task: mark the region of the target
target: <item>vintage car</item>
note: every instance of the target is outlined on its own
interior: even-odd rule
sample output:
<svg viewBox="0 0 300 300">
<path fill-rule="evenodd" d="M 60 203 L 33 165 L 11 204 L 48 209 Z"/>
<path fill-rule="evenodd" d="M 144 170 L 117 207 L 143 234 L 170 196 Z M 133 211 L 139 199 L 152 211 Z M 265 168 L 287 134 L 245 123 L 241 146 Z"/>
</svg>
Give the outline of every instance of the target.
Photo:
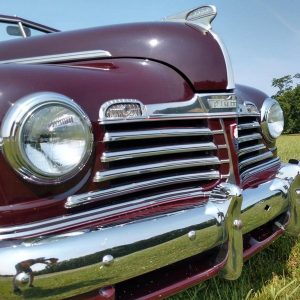
<svg viewBox="0 0 300 300">
<path fill-rule="evenodd" d="M 284 165 L 277 156 L 276 140 L 283 131 L 283 114 L 278 102 L 256 89 L 235 84 L 228 54 L 220 39 L 211 29 L 211 23 L 217 14 L 215 6 L 203 6 L 156 22 L 117 25 L 63 32 L 16 17 L 1 16 L 1 25 L 8 40 L 0 42 L 0 138 L 1 144 L 0 167 L 0 299 L 151 299 L 164 298 L 216 275 L 232 280 L 241 276 L 243 261 L 267 246 L 285 232 L 295 235 L 300 233 L 300 163 L 295 159 Z"/>
</svg>

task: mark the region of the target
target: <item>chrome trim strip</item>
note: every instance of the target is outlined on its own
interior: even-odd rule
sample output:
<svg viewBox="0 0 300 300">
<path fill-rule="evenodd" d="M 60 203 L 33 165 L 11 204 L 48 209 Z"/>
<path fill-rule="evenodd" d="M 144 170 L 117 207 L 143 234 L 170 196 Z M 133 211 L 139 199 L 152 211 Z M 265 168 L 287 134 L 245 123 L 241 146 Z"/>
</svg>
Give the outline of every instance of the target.
<svg viewBox="0 0 300 300">
<path fill-rule="evenodd" d="M 251 129 L 260 128 L 260 124 L 256 121 L 254 121 L 250 123 L 246 123 L 240 124 L 238 126 L 238 130 L 242 130 Z"/>
<path fill-rule="evenodd" d="M 238 142 L 241 143 L 255 140 L 259 140 L 262 139 L 262 135 L 258 133 L 254 133 L 254 134 L 247 135 L 238 137 Z"/>
<path fill-rule="evenodd" d="M 212 30 L 208 31 L 210 32 L 219 45 L 223 54 L 226 67 L 227 75 L 227 89 L 234 89 L 235 87 L 234 75 L 230 57 L 227 49 L 221 38 L 214 32 Z"/>
<path fill-rule="evenodd" d="M 111 103 L 115 99 L 110 99 L 101 106 L 99 112 L 99 120 L 100 124 L 110 124 L 134 122 L 139 122 L 144 120 L 153 121 L 174 119 L 193 118 L 197 119 L 201 118 L 205 119 L 218 117 L 221 118 L 229 118 L 238 116 L 237 101 L 235 94 L 231 93 L 213 93 L 209 94 L 195 94 L 190 100 L 173 102 L 152 104 L 145 105 L 143 110 L 145 114 L 139 117 L 127 119 L 117 119 L 113 120 L 105 118 L 105 111 L 107 108 L 107 103 Z M 250 116 L 246 112 L 245 115 Z"/>
<path fill-rule="evenodd" d="M 111 55 L 108 51 L 100 50 L 94 50 L 90 51 L 74 52 L 49 55 L 21 58 L 8 60 L 4 60 L 0 61 L 0 64 L 16 63 L 23 64 L 42 64 L 53 63 L 66 62 L 78 60 L 93 59 L 106 57 L 110 57 Z"/>
<path fill-rule="evenodd" d="M 180 120 L 184 119 L 189 120 L 199 120 L 203 119 L 204 120 L 220 118 L 224 119 L 235 118 L 240 117 L 241 115 L 234 112 L 224 112 L 220 113 L 207 113 L 189 114 L 185 114 L 163 115 L 158 115 L 154 117 L 148 118 L 143 118 L 120 120 L 120 119 L 113 121 L 104 120 L 106 121 L 100 121 L 100 124 L 106 125 L 107 124 L 120 124 L 124 123 L 126 124 L 131 123 L 142 122 L 140 121 L 155 122 L 164 120 L 176 120 L 180 119 Z M 247 116 L 257 116 L 255 115 L 244 115 Z"/>
<path fill-rule="evenodd" d="M 106 217 L 118 215 L 134 210 L 148 208 L 152 205 L 157 205 L 164 202 L 179 199 L 186 199 L 198 197 L 208 197 L 210 192 L 204 192 L 199 188 L 190 188 L 176 191 L 168 192 L 135 200 L 125 203 L 116 204 L 89 211 L 87 211 L 73 215 L 67 215 L 43 221 L 17 226 L 4 227 L 0 228 L 0 240 L 15 239 L 37 235 L 41 236 L 51 231 L 58 231 L 82 224 L 88 224 L 102 219 Z"/>
<path fill-rule="evenodd" d="M 174 128 L 170 129 L 162 129 L 154 130 L 134 131 L 112 132 L 106 132 L 103 141 L 106 142 L 119 141 L 136 140 L 142 139 L 163 138 L 175 137 L 188 136 L 195 136 L 212 135 L 212 131 L 207 128 L 193 128 L 187 129 Z"/>
<path fill-rule="evenodd" d="M 192 159 L 186 159 L 174 161 L 169 161 L 157 163 L 136 166 L 124 168 L 110 170 L 106 171 L 96 172 L 94 179 L 95 182 L 100 182 L 108 180 L 130 176 L 153 173 L 170 170 L 187 168 L 194 167 L 198 167 L 212 165 L 219 165 L 221 162 L 217 157 L 213 156 L 209 156 L 207 157 L 201 157 L 197 159 L 196 158 Z"/>
<path fill-rule="evenodd" d="M 245 154 L 261 150 L 266 149 L 265 145 L 264 144 L 260 144 L 258 145 L 252 146 L 240 149 L 239 148 L 238 155 L 241 156 Z"/>
<path fill-rule="evenodd" d="M 246 180 L 250 177 L 260 173 L 271 168 L 275 168 L 277 165 L 279 168 L 281 161 L 280 163 L 280 159 L 277 157 L 269 161 L 263 163 L 258 166 L 253 167 L 248 169 L 241 173 L 240 172 L 240 176 L 244 182 Z"/>
<path fill-rule="evenodd" d="M 228 181 L 231 183 L 236 183 L 235 177 L 234 173 L 235 174 L 233 165 L 232 154 L 230 150 L 229 149 L 229 139 L 232 139 L 233 137 L 227 135 L 225 125 L 223 119 L 220 119 L 220 121 L 221 127 L 224 133 L 225 144 L 227 149 L 227 152 L 229 160 L 229 176 L 230 174 Z"/>
<path fill-rule="evenodd" d="M 251 164 L 253 164 L 266 159 L 274 157 L 272 156 L 274 155 L 270 152 L 265 152 L 267 153 L 260 154 L 245 160 L 239 163 L 239 167 L 242 168 L 243 168 Z"/>
<path fill-rule="evenodd" d="M 196 172 L 198 173 L 180 175 L 164 177 L 156 179 L 148 180 L 140 182 L 136 182 L 128 184 L 125 186 L 121 186 L 113 188 L 100 190 L 77 195 L 69 196 L 65 204 L 65 208 L 72 208 L 83 205 L 110 198 L 129 194 L 147 189 L 151 189 L 163 186 L 171 185 L 179 183 L 189 182 L 194 182 L 212 180 L 216 180 L 220 178 L 220 174 L 219 171 L 208 171 L 204 172 Z"/>
<path fill-rule="evenodd" d="M 104 152 L 101 157 L 101 161 L 104 162 L 118 161 L 120 160 L 137 158 L 144 157 L 163 155 L 179 153 L 196 152 L 200 151 L 215 150 L 217 149 L 216 145 L 211 142 L 209 143 L 185 144 L 165 146 L 159 147 L 155 147 L 145 148 L 133 150 L 134 149 L 124 151 Z"/>
</svg>

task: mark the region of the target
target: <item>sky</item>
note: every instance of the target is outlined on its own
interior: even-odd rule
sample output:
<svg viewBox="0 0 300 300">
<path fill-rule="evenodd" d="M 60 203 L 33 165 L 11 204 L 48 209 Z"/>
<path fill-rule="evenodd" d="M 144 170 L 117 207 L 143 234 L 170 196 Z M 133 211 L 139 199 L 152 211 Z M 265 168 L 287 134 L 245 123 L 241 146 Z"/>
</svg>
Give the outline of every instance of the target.
<svg viewBox="0 0 300 300">
<path fill-rule="evenodd" d="M 62 30 L 68 30 L 112 24 L 145 21 L 157 21 L 166 16 L 172 15 L 185 10 L 206 4 L 216 5 L 219 14 L 213 23 L 213 30 L 221 37 L 228 49 L 231 59 L 236 83 L 246 84 L 262 90 L 271 96 L 277 91 L 271 87 L 272 79 L 281 77 L 289 74 L 293 75 L 300 72 L 300 0 L 208 0 L 204 1 L 198 0 L 111 0 L 25 0 L 0 0 L 0 14 L 15 15 Z"/>
</svg>

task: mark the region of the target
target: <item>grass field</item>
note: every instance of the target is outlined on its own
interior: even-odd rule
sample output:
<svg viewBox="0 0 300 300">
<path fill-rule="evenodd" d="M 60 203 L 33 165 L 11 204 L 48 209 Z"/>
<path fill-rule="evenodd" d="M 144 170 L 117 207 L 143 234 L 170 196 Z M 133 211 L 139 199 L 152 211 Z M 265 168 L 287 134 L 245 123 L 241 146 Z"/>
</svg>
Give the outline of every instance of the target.
<svg viewBox="0 0 300 300">
<path fill-rule="evenodd" d="M 245 263 L 242 275 L 238 280 L 230 282 L 219 278 L 213 278 L 180 294 L 169 298 L 169 300 L 216 300 L 220 299 L 225 300 L 256 299 L 263 300 L 300 299 L 300 238 L 295 238 L 285 235 L 276 241 L 268 248 L 255 256 Z M 277 143 L 278 153 L 282 160 L 287 162 L 289 158 L 300 158 L 300 135 L 285 135 L 280 137 Z"/>
</svg>

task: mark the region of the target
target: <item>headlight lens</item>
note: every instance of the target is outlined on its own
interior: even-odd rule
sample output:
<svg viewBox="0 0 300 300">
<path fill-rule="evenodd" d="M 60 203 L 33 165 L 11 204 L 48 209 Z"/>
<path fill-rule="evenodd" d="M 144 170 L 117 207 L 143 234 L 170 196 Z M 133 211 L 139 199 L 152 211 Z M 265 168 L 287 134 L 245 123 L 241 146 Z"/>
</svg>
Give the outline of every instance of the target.
<svg viewBox="0 0 300 300">
<path fill-rule="evenodd" d="M 282 134 L 284 127 L 284 119 L 283 112 L 279 104 L 276 100 L 269 98 L 265 100 L 265 101 L 262 108 L 262 120 L 263 132 L 266 138 L 270 141 L 271 141 L 277 138 Z"/>
<path fill-rule="evenodd" d="M 26 178 L 37 182 L 48 183 L 58 183 L 70 178 L 82 169 L 90 155 L 92 148 L 93 139 L 90 121 L 80 107 L 67 97 L 53 93 L 38 93 L 22 99 L 15 103 L 4 119 L 2 130 L 2 137 L 4 137 L 3 148 L 6 157 L 13 167 Z"/>
</svg>

